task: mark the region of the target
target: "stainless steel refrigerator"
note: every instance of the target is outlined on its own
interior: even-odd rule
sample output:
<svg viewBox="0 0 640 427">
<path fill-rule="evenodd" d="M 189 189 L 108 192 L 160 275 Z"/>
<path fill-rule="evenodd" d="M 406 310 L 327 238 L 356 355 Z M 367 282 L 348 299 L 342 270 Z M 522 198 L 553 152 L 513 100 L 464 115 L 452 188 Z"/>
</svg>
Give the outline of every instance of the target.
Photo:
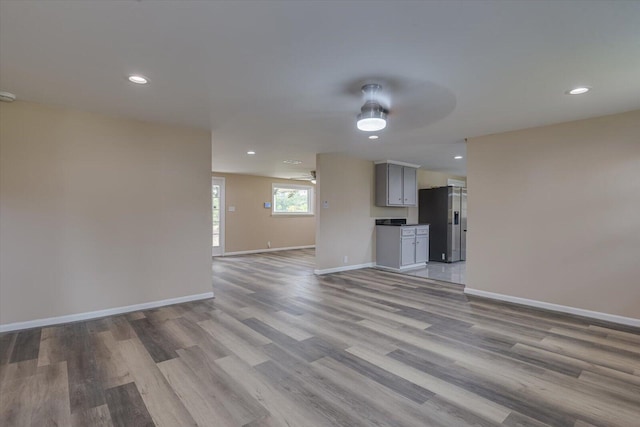
<svg viewBox="0 0 640 427">
<path fill-rule="evenodd" d="M 419 190 L 419 223 L 430 223 L 430 261 L 449 262 L 466 261 L 467 204 L 467 193 L 466 188 L 450 186 Z"/>
</svg>

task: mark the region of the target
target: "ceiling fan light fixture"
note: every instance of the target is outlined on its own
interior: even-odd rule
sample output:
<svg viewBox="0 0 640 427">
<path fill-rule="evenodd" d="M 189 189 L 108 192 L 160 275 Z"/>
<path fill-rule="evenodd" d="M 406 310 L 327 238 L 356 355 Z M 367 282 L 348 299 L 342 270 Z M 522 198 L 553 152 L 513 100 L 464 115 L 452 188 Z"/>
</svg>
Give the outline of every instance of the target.
<svg viewBox="0 0 640 427">
<path fill-rule="evenodd" d="M 362 131 L 371 132 L 379 131 L 385 129 L 387 125 L 387 115 L 383 108 L 378 104 L 374 102 L 367 102 L 362 108 L 360 113 L 357 117 L 357 128 Z"/>
<path fill-rule="evenodd" d="M 362 87 L 362 91 L 367 98 L 366 102 L 361 108 L 361 112 L 357 117 L 357 128 L 362 131 L 369 132 L 379 131 L 386 128 L 387 124 L 387 111 L 376 99 L 377 93 L 381 91 L 382 87 L 377 84 L 367 84 Z"/>
</svg>

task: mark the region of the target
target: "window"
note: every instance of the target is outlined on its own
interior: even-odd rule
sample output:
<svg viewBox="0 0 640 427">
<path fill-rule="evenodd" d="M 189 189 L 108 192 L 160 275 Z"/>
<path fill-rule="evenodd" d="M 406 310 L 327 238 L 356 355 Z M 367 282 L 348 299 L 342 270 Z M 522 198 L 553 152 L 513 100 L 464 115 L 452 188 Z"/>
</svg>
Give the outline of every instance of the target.
<svg viewBox="0 0 640 427">
<path fill-rule="evenodd" d="M 272 213 L 277 215 L 281 214 L 290 215 L 313 215 L 313 187 L 300 185 L 286 184 L 272 184 L 273 193 L 272 208 Z"/>
</svg>

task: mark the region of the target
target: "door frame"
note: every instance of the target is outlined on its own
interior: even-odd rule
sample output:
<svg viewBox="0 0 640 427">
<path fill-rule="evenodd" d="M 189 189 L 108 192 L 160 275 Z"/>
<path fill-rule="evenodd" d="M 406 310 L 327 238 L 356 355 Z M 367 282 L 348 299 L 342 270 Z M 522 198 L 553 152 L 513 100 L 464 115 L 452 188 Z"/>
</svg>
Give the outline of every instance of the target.
<svg viewBox="0 0 640 427">
<path fill-rule="evenodd" d="M 225 252 L 225 232 L 226 228 L 225 217 L 225 213 L 226 209 L 225 204 L 226 179 L 224 177 L 212 176 L 211 187 L 213 186 L 216 180 L 221 185 L 220 202 L 220 245 L 218 250 L 212 246 L 212 256 L 223 256 Z M 211 235 L 213 235 L 213 228 L 211 228 Z M 213 227 L 213 224 L 210 225 Z"/>
</svg>

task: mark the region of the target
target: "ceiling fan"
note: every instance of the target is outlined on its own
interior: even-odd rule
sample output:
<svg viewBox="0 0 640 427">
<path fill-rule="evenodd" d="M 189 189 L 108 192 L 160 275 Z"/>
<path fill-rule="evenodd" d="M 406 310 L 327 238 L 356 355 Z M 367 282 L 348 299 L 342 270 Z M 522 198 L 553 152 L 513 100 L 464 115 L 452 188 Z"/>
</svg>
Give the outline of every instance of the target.
<svg viewBox="0 0 640 427">
<path fill-rule="evenodd" d="M 388 129 L 400 132 L 422 127 L 444 118 L 454 110 L 456 103 L 456 97 L 450 90 L 431 81 L 414 79 L 409 77 L 401 77 L 381 76 L 377 78 L 372 78 L 353 80 L 342 86 L 340 93 L 350 96 L 352 100 L 355 95 L 360 94 L 363 102 L 360 109 L 360 113 L 356 115 L 356 125 L 357 129 L 366 133 L 382 131 Z"/>
<path fill-rule="evenodd" d="M 293 180 L 304 181 L 309 181 L 315 184 L 316 182 L 316 172 L 317 171 L 313 170 L 306 174 L 290 178 Z"/>
<path fill-rule="evenodd" d="M 456 108 L 456 97 L 449 89 L 431 81 L 409 77 L 387 76 L 373 76 L 334 83 L 322 92 L 316 89 L 309 93 L 314 93 L 314 108 L 310 109 L 305 108 L 309 103 L 296 110 L 296 114 L 304 114 L 304 122 L 296 122 L 297 124 L 304 123 L 304 129 L 320 125 L 324 133 L 334 133 L 343 137 L 348 128 L 358 133 L 370 136 L 375 132 L 391 132 L 395 134 L 410 131 L 427 126 L 449 115 Z M 365 128 L 373 123 L 374 127 Z M 363 121 L 359 126 L 358 121 Z"/>
</svg>

